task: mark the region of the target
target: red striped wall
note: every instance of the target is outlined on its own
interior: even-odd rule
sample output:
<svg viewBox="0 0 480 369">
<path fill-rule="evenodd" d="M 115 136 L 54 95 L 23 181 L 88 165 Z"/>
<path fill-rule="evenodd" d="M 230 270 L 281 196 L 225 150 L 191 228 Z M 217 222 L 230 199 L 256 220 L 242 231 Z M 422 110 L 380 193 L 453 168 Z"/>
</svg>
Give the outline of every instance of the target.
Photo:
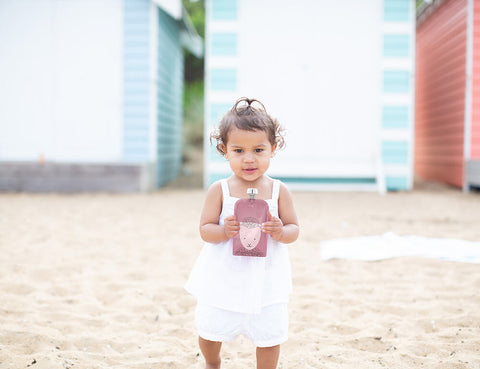
<svg viewBox="0 0 480 369">
<path fill-rule="evenodd" d="M 463 160 L 466 56 L 466 38 L 467 0 L 449 0 L 444 2 L 425 20 L 417 26 L 416 50 L 415 145 L 415 174 L 422 179 L 441 181 L 455 186 L 462 187 L 463 181 Z"/>
<path fill-rule="evenodd" d="M 480 159 L 480 1 L 476 0 L 472 3 L 474 3 L 473 37 L 473 62 L 472 85 L 472 120 L 471 131 L 472 135 L 471 140 L 471 159 Z"/>
</svg>

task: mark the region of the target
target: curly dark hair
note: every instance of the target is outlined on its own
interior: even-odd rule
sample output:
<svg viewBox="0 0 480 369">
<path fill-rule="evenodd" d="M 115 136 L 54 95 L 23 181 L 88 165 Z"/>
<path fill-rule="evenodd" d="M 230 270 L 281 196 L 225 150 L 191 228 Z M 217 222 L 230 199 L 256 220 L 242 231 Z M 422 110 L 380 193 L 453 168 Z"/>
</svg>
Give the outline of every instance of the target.
<svg viewBox="0 0 480 369">
<path fill-rule="evenodd" d="M 269 115 L 264 106 L 259 100 L 242 97 L 236 101 L 234 105 L 223 117 L 217 130 L 210 135 L 210 142 L 216 141 L 216 149 L 223 157 L 225 153 L 222 149 L 222 144 L 226 147 L 229 131 L 235 127 L 242 130 L 253 131 L 265 131 L 272 146 L 277 145 L 277 149 L 282 149 L 285 145 L 284 134 L 284 130 L 280 125 L 277 120 Z"/>
</svg>

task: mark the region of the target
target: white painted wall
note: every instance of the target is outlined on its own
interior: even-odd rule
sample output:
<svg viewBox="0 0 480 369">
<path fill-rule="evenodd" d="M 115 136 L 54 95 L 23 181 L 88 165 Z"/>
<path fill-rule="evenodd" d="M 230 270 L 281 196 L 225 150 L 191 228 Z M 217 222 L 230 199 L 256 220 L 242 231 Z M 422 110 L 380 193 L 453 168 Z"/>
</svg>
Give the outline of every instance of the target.
<svg viewBox="0 0 480 369">
<path fill-rule="evenodd" d="M 239 1 L 239 96 L 255 96 L 264 102 L 267 108 L 287 129 L 287 148 L 272 161 L 271 174 L 288 172 L 291 176 L 294 170 L 303 175 L 351 176 L 358 172 L 369 172 L 373 170 L 375 158 L 378 154 L 381 113 L 381 100 L 382 0 L 344 0 L 340 1 L 322 0 L 303 0 L 299 2 L 280 0 L 263 0 L 259 1 Z"/>
<path fill-rule="evenodd" d="M 109 162 L 121 160 L 122 124 L 122 0 L 93 0 L 71 1 L 49 0 L 19 0 L 15 1 L 0 1 L 0 160 L 17 160 L 36 161 L 41 154 L 47 160 L 73 162 Z"/>
</svg>

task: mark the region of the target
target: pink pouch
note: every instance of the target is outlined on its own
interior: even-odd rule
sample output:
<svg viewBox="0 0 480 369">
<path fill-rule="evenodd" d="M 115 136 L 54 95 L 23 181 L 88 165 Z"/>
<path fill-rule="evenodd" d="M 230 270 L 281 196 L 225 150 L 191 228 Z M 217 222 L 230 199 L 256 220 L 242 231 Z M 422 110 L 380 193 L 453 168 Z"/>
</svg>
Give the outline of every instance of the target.
<svg viewBox="0 0 480 369">
<path fill-rule="evenodd" d="M 267 235 L 261 231 L 261 225 L 268 220 L 269 207 L 266 201 L 254 198 L 258 191 L 255 189 L 249 188 L 247 191 L 250 197 L 249 199 L 240 199 L 235 203 L 234 214 L 237 220 L 240 224 L 240 233 L 233 238 L 233 255 L 240 256 L 247 256 L 266 257 L 267 245 Z"/>
</svg>

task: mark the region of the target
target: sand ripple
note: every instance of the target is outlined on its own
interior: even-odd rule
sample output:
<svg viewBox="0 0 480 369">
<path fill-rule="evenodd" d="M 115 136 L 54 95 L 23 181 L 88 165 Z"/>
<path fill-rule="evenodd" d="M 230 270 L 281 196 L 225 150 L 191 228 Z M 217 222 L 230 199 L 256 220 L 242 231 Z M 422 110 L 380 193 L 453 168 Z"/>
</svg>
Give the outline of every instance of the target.
<svg viewBox="0 0 480 369">
<path fill-rule="evenodd" d="M 202 191 L 185 191 L 164 190 L 150 195 L 0 195 L 0 368 L 66 369 L 119 368 L 131 369 L 200 368 L 201 362 L 193 320 L 195 302 L 182 288 L 201 245 L 197 224 L 204 195 Z M 327 368 L 480 368 L 480 266 L 419 258 L 402 258 L 375 262 L 337 261 L 322 262 L 319 255 L 319 242 L 324 239 L 377 234 L 387 232 L 480 240 L 480 197 L 476 194 L 465 195 L 453 190 L 441 190 L 388 195 L 337 193 L 295 193 L 294 198 L 302 227 L 300 240 L 290 247 L 295 284 L 290 306 L 290 340 L 283 345 L 279 369 Z M 249 341 L 240 336 L 235 342 L 223 346 L 224 368 L 241 369 L 254 368 L 254 350 Z"/>
</svg>

